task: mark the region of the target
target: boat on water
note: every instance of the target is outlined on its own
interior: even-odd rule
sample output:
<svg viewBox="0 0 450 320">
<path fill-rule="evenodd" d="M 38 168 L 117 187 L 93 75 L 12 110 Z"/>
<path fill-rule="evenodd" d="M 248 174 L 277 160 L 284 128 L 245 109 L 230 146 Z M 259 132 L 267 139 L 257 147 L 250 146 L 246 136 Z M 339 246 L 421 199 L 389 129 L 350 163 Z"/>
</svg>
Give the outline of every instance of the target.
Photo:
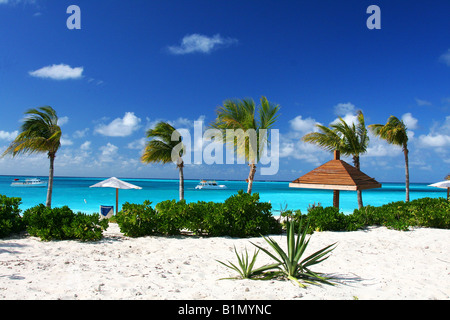
<svg viewBox="0 0 450 320">
<path fill-rule="evenodd" d="M 30 178 L 32 179 L 27 179 L 23 180 L 15 179 L 14 180 L 11 184 L 11 186 L 16 187 L 46 187 L 47 185 L 47 181 L 43 181 L 38 178 Z"/>
<path fill-rule="evenodd" d="M 197 189 L 226 189 L 228 188 L 224 185 L 219 185 L 215 182 L 217 181 L 211 181 L 201 180 L 199 184 L 194 188 Z"/>
</svg>

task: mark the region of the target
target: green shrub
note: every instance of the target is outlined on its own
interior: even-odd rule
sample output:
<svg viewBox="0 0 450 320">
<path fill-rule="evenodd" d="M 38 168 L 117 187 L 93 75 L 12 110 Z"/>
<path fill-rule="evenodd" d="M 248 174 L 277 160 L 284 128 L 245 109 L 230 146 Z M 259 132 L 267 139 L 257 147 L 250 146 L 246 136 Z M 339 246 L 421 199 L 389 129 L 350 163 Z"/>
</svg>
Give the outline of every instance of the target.
<svg viewBox="0 0 450 320">
<path fill-rule="evenodd" d="M 400 201 L 389 203 L 380 207 L 368 206 L 359 209 L 355 209 L 353 213 L 347 215 L 332 207 L 311 206 L 308 210 L 307 215 L 302 214 L 300 210 L 293 211 L 289 210 L 282 212 L 282 216 L 298 223 L 302 219 L 306 219 L 310 226 L 308 232 L 319 231 L 354 231 L 369 226 L 384 226 L 388 228 L 399 230 L 409 230 L 410 227 L 420 227 L 439 228 L 450 229 L 450 202 L 443 198 L 422 198 L 408 202 Z"/>
<path fill-rule="evenodd" d="M 187 204 L 185 200 L 180 201 L 172 200 L 163 201 L 157 204 L 154 209 L 150 206 L 151 202 L 145 201 L 143 205 L 124 203 L 122 211 L 117 214 L 116 220 L 121 230 L 125 235 L 135 237 L 156 234 L 175 235 L 184 230 L 203 235 L 214 236 L 228 236 L 239 237 L 258 236 L 262 234 L 281 233 L 281 226 L 271 213 L 271 204 L 259 202 L 259 194 L 249 195 L 240 190 L 237 195 L 232 196 L 223 203 L 205 202 L 201 201 Z"/>
<path fill-rule="evenodd" d="M 309 225 L 312 230 L 319 231 L 343 231 L 347 229 L 348 220 L 346 215 L 340 212 L 338 208 L 332 207 L 328 207 L 316 206 L 308 210 L 307 219 Z"/>
<path fill-rule="evenodd" d="M 115 219 L 121 231 L 125 236 L 134 237 L 139 237 L 154 234 L 157 227 L 156 214 L 155 210 L 151 206 L 151 202 L 147 200 L 142 204 L 132 204 L 128 202 L 124 203 L 121 211 L 116 214 Z"/>
<path fill-rule="evenodd" d="M 195 234 L 200 235 L 221 235 L 226 234 L 227 228 L 225 225 L 223 211 L 223 203 L 208 202 L 201 201 L 193 203 L 189 203 L 186 208 L 186 215 L 188 218 L 185 224 L 186 228 Z"/>
<path fill-rule="evenodd" d="M 234 237 L 245 237 L 265 235 L 273 233 L 281 233 L 281 226 L 277 220 L 272 216 L 270 203 L 263 202 L 259 202 L 259 194 L 255 193 L 251 195 L 240 190 L 237 195 L 234 195 L 225 200 L 223 208 L 223 213 L 224 217 L 222 223 L 224 223 L 223 227 L 227 230 L 226 234 L 218 234 L 221 235 L 226 235 Z"/>
<path fill-rule="evenodd" d="M 178 201 L 174 200 L 167 200 L 157 204 L 155 208 L 156 210 L 157 232 L 162 234 L 173 235 L 180 234 L 181 230 L 186 229 L 187 221 L 191 218 L 187 216 L 187 206 L 185 200 Z"/>
<path fill-rule="evenodd" d="M 101 220 L 99 214 L 95 214 L 89 215 L 79 212 L 74 216 L 68 231 L 69 238 L 76 239 L 83 241 L 94 241 L 102 239 L 103 235 L 103 230 L 106 230 L 108 226 L 108 220 L 105 219 Z"/>
<path fill-rule="evenodd" d="M 102 238 L 102 230 L 106 230 L 108 226 L 108 220 L 100 220 L 99 214 L 87 215 L 79 212 L 76 215 L 67 205 L 60 208 L 49 208 L 41 204 L 32 208 L 26 210 L 23 215 L 23 219 L 29 234 L 40 238 L 45 241 L 56 240 L 62 240 L 77 239 L 83 241 L 87 241 L 98 240 Z"/>
<path fill-rule="evenodd" d="M 369 206 L 359 209 L 355 209 L 352 216 L 355 221 L 362 225 L 379 225 L 398 230 L 407 230 L 411 227 L 424 227 L 450 229 L 450 202 L 443 198 L 422 198 L 408 202 L 400 201 L 391 203 L 378 207 Z"/>
<path fill-rule="evenodd" d="M 20 215 L 21 210 L 18 208 L 21 203 L 21 198 L 10 198 L 0 194 L 0 238 L 6 237 L 14 233 L 16 233 L 26 230 L 22 219 Z"/>
</svg>

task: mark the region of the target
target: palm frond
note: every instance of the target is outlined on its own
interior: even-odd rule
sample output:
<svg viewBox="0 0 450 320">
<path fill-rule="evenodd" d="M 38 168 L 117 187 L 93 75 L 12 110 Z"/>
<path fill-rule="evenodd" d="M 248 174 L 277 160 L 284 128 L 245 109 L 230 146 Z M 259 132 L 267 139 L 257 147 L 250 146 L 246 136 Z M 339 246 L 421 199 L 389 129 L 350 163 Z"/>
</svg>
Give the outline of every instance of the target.
<svg viewBox="0 0 450 320">
<path fill-rule="evenodd" d="M 25 112 L 27 116 L 23 122 L 20 133 L 3 153 L 2 157 L 10 153 L 13 157 L 22 154 L 47 153 L 52 156 L 57 152 L 61 145 L 60 141 L 62 133 L 60 128 L 58 125 L 58 118 L 54 109 L 48 106 L 37 109 L 31 109 Z"/>
<path fill-rule="evenodd" d="M 375 124 L 369 125 L 369 127 L 375 135 L 387 141 L 388 143 L 405 147 L 408 141 L 407 128 L 404 122 L 400 120 L 394 116 L 390 116 L 388 120 L 385 125 L 379 124 Z"/>
<path fill-rule="evenodd" d="M 181 158 L 183 156 L 185 148 L 182 142 L 181 134 L 172 126 L 168 123 L 164 122 L 158 122 L 154 128 L 147 130 L 146 137 L 152 139 L 147 142 L 140 160 L 144 163 L 164 163 L 162 164 L 173 162 L 177 160 L 172 158 L 173 152 L 174 150 L 179 151 L 177 157 Z"/>
</svg>

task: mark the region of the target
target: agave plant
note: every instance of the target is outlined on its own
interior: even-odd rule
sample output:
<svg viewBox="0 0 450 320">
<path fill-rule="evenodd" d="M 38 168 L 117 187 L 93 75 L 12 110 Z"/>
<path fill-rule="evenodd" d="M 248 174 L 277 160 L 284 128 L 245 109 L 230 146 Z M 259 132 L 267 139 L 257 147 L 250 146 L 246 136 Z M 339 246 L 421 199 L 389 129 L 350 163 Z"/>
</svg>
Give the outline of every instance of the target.
<svg viewBox="0 0 450 320">
<path fill-rule="evenodd" d="M 260 250 L 255 250 L 252 258 L 249 263 L 249 256 L 246 248 L 245 252 L 245 257 L 244 254 L 239 255 L 235 247 L 234 246 L 234 250 L 238 260 L 239 267 L 229 261 L 228 262 L 229 264 L 216 260 L 216 261 L 229 268 L 233 270 L 237 271 L 240 276 L 236 278 L 249 279 L 264 279 L 265 277 L 264 272 L 274 268 L 278 266 L 278 262 L 277 264 L 266 265 L 257 269 L 253 269 L 255 263 Z"/>
<path fill-rule="evenodd" d="M 275 254 L 262 247 L 255 244 L 254 245 L 275 260 L 277 264 L 271 266 L 279 269 L 278 275 L 281 275 L 295 282 L 299 285 L 304 288 L 307 286 L 300 282 L 301 281 L 312 284 L 323 283 L 333 285 L 332 278 L 324 276 L 311 270 L 310 267 L 316 265 L 330 257 L 328 255 L 335 247 L 336 242 L 314 253 L 303 259 L 301 259 L 310 241 L 310 236 L 307 241 L 306 238 L 308 227 L 302 228 L 303 224 L 303 220 L 301 220 L 299 226 L 297 237 L 295 240 L 295 235 L 294 222 L 287 221 L 287 253 L 280 247 L 278 243 L 269 237 L 263 237 L 266 241 L 274 250 Z"/>
</svg>

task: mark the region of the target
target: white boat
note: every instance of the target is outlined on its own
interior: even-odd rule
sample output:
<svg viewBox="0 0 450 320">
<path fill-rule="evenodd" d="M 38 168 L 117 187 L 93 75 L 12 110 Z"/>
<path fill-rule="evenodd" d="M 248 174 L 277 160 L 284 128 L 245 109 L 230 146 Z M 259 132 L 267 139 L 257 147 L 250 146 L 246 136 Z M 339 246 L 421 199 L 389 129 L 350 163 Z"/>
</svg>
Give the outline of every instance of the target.
<svg viewBox="0 0 450 320">
<path fill-rule="evenodd" d="M 197 189 L 226 189 L 228 188 L 224 185 L 218 185 L 215 181 L 211 181 L 201 180 L 199 184 L 194 188 Z"/>
<path fill-rule="evenodd" d="M 11 184 L 11 186 L 16 187 L 46 187 L 47 185 L 47 181 L 43 181 L 38 178 L 33 178 L 31 179 L 27 179 L 23 180 L 15 179 L 14 180 Z"/>
</svg>

